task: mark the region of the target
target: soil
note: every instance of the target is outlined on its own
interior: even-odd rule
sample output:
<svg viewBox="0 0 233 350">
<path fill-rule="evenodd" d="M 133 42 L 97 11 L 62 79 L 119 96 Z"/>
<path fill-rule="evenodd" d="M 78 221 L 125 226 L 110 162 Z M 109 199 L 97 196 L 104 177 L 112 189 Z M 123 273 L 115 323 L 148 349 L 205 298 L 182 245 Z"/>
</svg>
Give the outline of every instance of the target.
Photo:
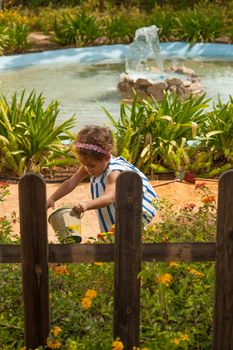
<svg viewBox="0 0 233 350">
<path fill-rule="evenodd" d="M 26 51 L 31 52 L 41 52 L 49 50 L 53 50 L 65 48 L 60 44 L 58 43 L 53 40 L 53 33 L 51 33 L 47 35 L 41 32 L 31 32 L 28 37 L 30 44 L 31 42 L 31 47 Z"/>
<path fill-rule="evenodd" d="M 174 206 L 174 210 L 178 210 L 183 206 L 187 204 L 194 203 L 198 206 L 201 202 L 201 198 L 196 189 L 194 184 L 183 181 L 179 182 L 175 182 L 173 179 L 169 181 L 151 181 L 151 182 L 157 193 L 160 199 L 165 198 L 169 199 Z M 9 186 L 10 194 L 2 204 L 0 201 L 0 215 L 5 215 L 10 218 L 12 212 L 15 211 L 18 218 L 19 216 L 18 191 L 18 184 L 14 183 L 10 183 Z M 94 210 L 86 212 L 81 220 L 83 242 L 87 241 L 89 237 L 95 237 L 100 231 L 96 214 Z M 85 201 L 90 198 L 89 183 L 83 182 L 71 193 L 57 202 L 55 207 L 57 208 L 74 203 L 78 201 Z M 209 187 L 213 194 L 217 197 L 218 191 L 218 181 L 205 181 L 206 185 Z M 48 224 L 48 238 L 50 242 L 56 243 L 57 239 L 53 231 L 52 227 Z M 47 183 L 46 187 L 47 191 L 47 196 L 50 196 L 60 184 L 51 184 Z M 19 234 L 20 231 L 19 222 L 14 225 L 14 234 Z M 152 223 L 160 220 L 159 212 Z M 196 180 L 196 184 L 199 183 L 204 182 L 203 180 Z M 49 216 L 53 209 L 48 209 L 48 216 Z"/>
</svg>

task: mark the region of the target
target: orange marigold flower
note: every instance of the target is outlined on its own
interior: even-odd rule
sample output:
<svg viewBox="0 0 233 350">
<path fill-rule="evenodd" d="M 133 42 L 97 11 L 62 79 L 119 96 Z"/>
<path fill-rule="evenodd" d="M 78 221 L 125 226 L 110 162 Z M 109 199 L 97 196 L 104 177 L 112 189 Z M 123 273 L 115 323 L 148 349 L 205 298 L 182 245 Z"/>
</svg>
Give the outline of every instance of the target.
<svg viewBox="0 0 233 350">
<path fill-rule="evenodd" d="M 179 345 L 181 340 L 182 339 L 176 338 L 175 338 L 171 340 L 171 343 L 174 343 L 175 345 Z"/>
<path fill-rule="evenodd" d="M 51 334 L 55 336 L 57 336 L 62 330 L 59 326 L 55 326 L 51 331 Z"/>
<path fill-rule="evenodd" d="M 184 207 L 184 209 L 189 210 L 190 210 L 190 211 L 194 209 L 196 205 L 194 204 L 196 203 L 188 203 L 190 204 L 186 204 Z"/>
<path fill-rule="evenodd" d="M 97 296 L 97 292 L 96 291 L 92 289 L 88 289 L 85 294 L 85 297 L 92 299 L 96 297 Z"/>
<path fill-rule="evenodd" d="M 122 342 L 117 340 L 113 341 L 113 342 L 112 346 L 113 350 L 123 350 L 124 348 L 124 346 Z"/>
<path fill-rule="evenodd" d="M 83 309 L 86 310 L 90 308 L 92 303 L 92 300 L 90 298 L 86 297 L 84 297 L 81 302 Z"/>
<path fill-rule="evenodd" d="M 164 274 L 156 278 L 156 282 L 162 284 L 167 285 L 165 286 L 169 286 L 169 285 L 171 282 L 173 278 L 171 274 L 167 273 Z"/>
<path fill-rule="evenodd" d="M 67 267 L 65 266 L 55 265 L 57 266 L 52 266 L 53 271 L 57 273 L 64 274 L 69 274 Z"/>
<path fill-rule="evenodd" d="M 100 239 L 104 241 L 105 239 L 105 233 L 99 233 L 98 235 L 97 233 L 97 238 Z"/>
<path fill-rule="evenodd" d="M 182 340 L 187 341 L 189 340 L 189 336 L 186 334 L 182 334 L 181 337 Z"/>
<path fill-rule="evenodd" d="M 61 344 L 62 345 L 60 341 L 55 340 L 51 339 L 48 338 L 47 341 L 47 346 L 52 349 L 57 349 L 61 348 Z"/>
<path fill-rule="evenodd" d="M 213 195 L 207 195 L 203 196 L 201 200 L 202 200 L 202 202 L 206 204 L 211 202 L 215 202 L 215 196 Z"/>
</svg>

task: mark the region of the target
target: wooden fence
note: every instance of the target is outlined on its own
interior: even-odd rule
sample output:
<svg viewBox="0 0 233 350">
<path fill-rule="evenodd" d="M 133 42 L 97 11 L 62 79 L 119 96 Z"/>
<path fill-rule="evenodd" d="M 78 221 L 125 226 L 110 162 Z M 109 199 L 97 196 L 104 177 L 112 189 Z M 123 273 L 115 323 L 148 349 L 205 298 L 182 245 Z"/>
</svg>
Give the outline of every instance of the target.
<svg viewBox="0 0 233 350">
<path fill-rule="evenodd" d="M 133 346 L 138 346 L 139 342 L 140 310 L 140 282 L 138 275 L 142 261 L 158 262 L 179 261 L 216 261 L 214 319 L 212 350 L 233 350 L 233 170 L 229 170 L 220 177 L 219 185 L 217 231 L 216 243 L 141 243 L 141 212 L 142 186 L 140 177 L 132 172 L 127 172 L 120 175 L 117 181 L 116 206 L 116 231 L 115 244 L 54 244 L 48 245 L 47 231 L 46 186 L 44 180 L 37 174 L 28 174 L 22 177 L 19 184 L 20 225 L 21 237 L 21 245 L 0 245 L 0 263 L 22 263 L 23 295 L 24 306 L 25 342 L 27 348 L 34 348 L 45 344 L 50 328 L 48 268 L 48 263 L 74 263 L 115 262 L 114 279 L 114 299 L 113 338 L 120 337 L 124 344 L 124 349 L 131 350 Z"/>
</svg>

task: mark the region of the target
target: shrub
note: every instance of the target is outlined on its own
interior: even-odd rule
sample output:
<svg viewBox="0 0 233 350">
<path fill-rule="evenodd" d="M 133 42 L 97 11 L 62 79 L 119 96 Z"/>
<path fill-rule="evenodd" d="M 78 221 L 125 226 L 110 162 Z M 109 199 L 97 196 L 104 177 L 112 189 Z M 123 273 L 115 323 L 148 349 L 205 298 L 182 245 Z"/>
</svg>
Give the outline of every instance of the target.
<svg viewBox="0 0 233 350">
<path fill-rule="evenodd" d="M 65 14 L 63 15 L 61 20 L 56 19 L 54 29 L 56 36 L 56 40 L 63 45 L 75 44 L 78 48 L 84 46 L 88 44 L 99 36 L 99 29 L 96 21 L 94 17 L 86 12 L 82 10 L 75 14 L 77 15 Z"/>
<path fill-rule="evenodd" d="M 194 43 L 197 42 L 214 42 L 217 37 L 223 34 L 224 30 L 224 19 L 221 12 L 215 8 L 214 11 L 210 12 L 210 9 L 196 8 L 193 10 L 187 10 L 176 16 L 177 27 L 176 29 L 179 39 Z"/>
<path fill-rule="evenodd" d="M 56 160 L 60 160 L 61 157 L 65 158 L 70 153 L 70 148 L 62 144 L 62 140 L 71 140 L 74 136 L 70 130 L 75 124 L 75 120 L 74 116 L 68 119 L 60 125 L 55 125 L 59 111 L 57 101 L 52 101 L 45 109 L 44 104 L 45 99 L 41 94 L 37 96 L 36 92 L 32 91 L 24 101 L 25 91 L 18 97 L 16 93 L 13 96 L 10 104 L 3 94 L 0 100 L 0 167 L 1 171 L 7 171 L 19 176 L 25 172 L 32 171 L 36 172 L 40 171 L 45 167 L 49 167 L 50 163 L 56 165 Z"/>
</svg>

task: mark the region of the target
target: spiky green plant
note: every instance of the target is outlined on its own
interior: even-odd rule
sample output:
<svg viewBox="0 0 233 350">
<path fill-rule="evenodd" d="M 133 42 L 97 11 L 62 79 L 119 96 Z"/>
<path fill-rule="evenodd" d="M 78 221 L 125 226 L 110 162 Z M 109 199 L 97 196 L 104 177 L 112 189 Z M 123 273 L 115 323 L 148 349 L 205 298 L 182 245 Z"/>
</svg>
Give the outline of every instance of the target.
<svg viewBox="0 0 233 350">
<path fill-rule="evenodd" d="M 30 171 L 39 171 L 49 163 L 58 159 L 68 153 L 69 148 L 62 144 L 62 140 L 69 140 L 73 138 L 73 134 L 71 130 L 76 124 L 74 115 L 59 125 L 55 124 L 59 111 L 57 101 L 53 101 L 44 107 L 45 98 L 41 94 L 37 95 L 33 90 L 26 99 L 24 90 L 18 98 L 15 92 L 10 103 L 4 95 L 1 96 L 0 101 L 0 170 L 8 171 L 18 175 L 22 175 L 22 173 Z"/>
</svg>

